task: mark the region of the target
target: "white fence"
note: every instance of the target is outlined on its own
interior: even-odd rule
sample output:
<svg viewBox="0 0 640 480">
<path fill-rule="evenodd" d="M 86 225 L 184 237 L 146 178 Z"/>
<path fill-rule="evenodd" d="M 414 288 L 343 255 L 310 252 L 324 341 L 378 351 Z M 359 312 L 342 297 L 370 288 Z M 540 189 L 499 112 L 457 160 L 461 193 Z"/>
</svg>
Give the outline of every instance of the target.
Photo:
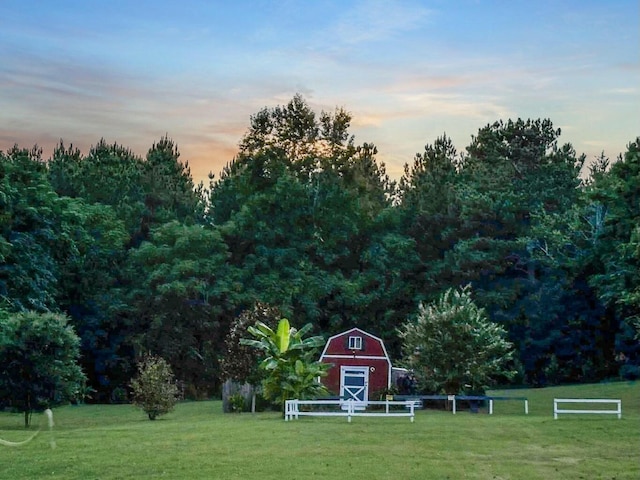
<svg viewBox="0 0 640 480">
<path fill-rule="evenodd" d="M 359 402 L 338 400 L 295 400 L 287 400 L 285 404 L 285 421 L 297 419 L 301 416 L 338 416 L 347 417 L 348 422 L 351 422 L 351 418 L 360 416 L 391 417 L 409 417 L 411 422 L 414 422 L 415 412 L 415 401 L 369 401 L 364 404 Z M 300 410 L 300 406 L 338 407 L 337 409 L 331 410 Z M 365 408 L 370 406 L 383 406 L 386 408 L 376 411 L 367 411 Z M 389 407 L 401 406 L 404 410 L 393 410 Z"/>
<path fill-rule="evenodd" d="M 420 395 L 420 396 L 413 397 L 421 401 L 428 400 L 442 400 L 450 402 L 452 407 L 452 413 L 457 414 L 457 402 L 460 401 L 476 402 L 476 403 L 488 401 L 488 412 L 492 416 L 494 412 L 494 400 L 506 401 L 507 400 L 513 401 L 514 400 L 524 402 L 524 413 L 529 414 L 529 406 L 528 399 L 524 397 L 496 396 L 480 396 L 458 395 Z"/>
<path fill-rule="evenodd" d="M 554 399 L 554 419 L 557 419 L 559 414 L 616 414 L 620 420 L 622 414 L 621 399 Z M 616 409 L 597 409 L 593 410 L 579 409 L 560 409 L 558 405 L 562 403 L 570 403 L 577 404 L 575 403 L 602 404 L 612 404 L 616 405 Z"/>
</svg>

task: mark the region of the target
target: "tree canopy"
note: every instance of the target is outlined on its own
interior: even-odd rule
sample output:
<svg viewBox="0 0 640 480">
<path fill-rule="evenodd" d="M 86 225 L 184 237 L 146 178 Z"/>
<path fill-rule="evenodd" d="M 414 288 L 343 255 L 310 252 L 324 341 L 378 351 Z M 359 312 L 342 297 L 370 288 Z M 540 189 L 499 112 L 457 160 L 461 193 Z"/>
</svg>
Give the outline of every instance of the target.
<svg viewBox="0 0 640 480">
<path fill-rule="evenodd" d="M 423 388 L 431 392 L 451 394 L 467 393 L 472 394 L 482 394 L 494 382 L 499 379 L 503 381 L 515 377 L 517 371 L 514 366 L 512 344 L 506 340 L 507 332 L 501 326 L 489 321 L 485 311 L 472 301 L 470 286 L 457 290 L 449 289 L 436 301 L 428 305 L 420 304 L 416 319 L 403 324 L 398 333 L 402 340 L 405 365 L 413 371 Z"/>
<path fill-rule="evenodd" d="M 436 139 L 410 160 L 398 182 L 391 180 L 373 142 L 357 142 L 350 130 L 353 116 L 342 107 L 316 113 L 300 94 L 282 106 L 266 107 L 251 117 L 236 156 L 207 188 L 195 184 L 175 142 L 165 135 L 141 157 L 122 145 L 101 139 L 85 153 L 61 141 L 49 159 L 42 159 L 42 149 L 14 147 L 0 154 L 0 307 L 14 315 L 23 312 L 66 315 L 80 339 L 81 365 L 98 402 L 116 398 L 135 376 L 137 359 L 146 352 L 166 358 L 190 398 L 215 395 L 224 379 L 237 374 L 229 361 L 239 354 L 227 341 L 247 326 L 243 315 L 256 305 L 311 326 L 310 335 L 327 337 L 356 326 L 383 338 L 394 361 L 403 360 L 403 340 L 397 329 L 421 315 L 419 308 L 469 284 L 476 307 L 505 332 L 521 371 L 517 381 L 532 385 L 640 377 L 638 336 L 640 238 L 638 210 L 639 138 L 614 162 L 603 154 L 590 163 L 565 142 L 550 119 L 499 119 L 480 128 L 466 147 L 458 151 L 447 134 Z"/>
<path fill-rule="evenodd" d="M 29 426 L 32 412 L 45 409 L 73 399 L 80 400 L 85 377 L 78 363 L 80 353 L 79 346 L 80 341 L 64 315 L 51 313 L 40 313 L 31 311 L 13 314 L 0 310 L 0 399 L 19 411 L 24 412 L 25 427 Z"/>
</svg>

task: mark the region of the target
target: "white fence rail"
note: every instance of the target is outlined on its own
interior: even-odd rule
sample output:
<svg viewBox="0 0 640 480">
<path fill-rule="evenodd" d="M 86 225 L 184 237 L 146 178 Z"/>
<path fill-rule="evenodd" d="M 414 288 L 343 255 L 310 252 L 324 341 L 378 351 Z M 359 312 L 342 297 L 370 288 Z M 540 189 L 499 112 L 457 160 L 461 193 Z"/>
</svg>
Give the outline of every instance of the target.
<svg viewBox="0 0 640 480">
<path fill-rule="evenodd" d="M 411 422 L 414 422 L 415 412 L 415 401 L 369 401 L 364 404 L 360 402 L 337 400 L 287 400 L 285 404 L 285 421 L 297 419 L 301 416 L 339 416 L 346 417 L 349 423 L 352 417 L 366 416 L 379 417 L 409 417 Z M 300 406 L 312 406 L 339 407 L 335 410 L 300 410 Z M 384 410 L 372 411 L 362 410 L 363 407 L 376 406 L 385 406 Z M 400 406 L 405 408 L 402 410 L 393 410 L 389 407 Z"/>
<path fill-rule="evenodd" d="M 458 395 L 421 395 L 413 398 L 421 401 L 430 400 L 442 400 L 450 402 L 452 409 L 452 413 L 456 414 L 458 410 L 457 405 L 457 401 L 465 401 L 470 402 L 470 404 L 488 401 L 488 413 L 493 416 L 494 410 L 494 401 L 498 400 L 503 401 L 509 400 L 522 401 L 524 402 L 524 413 L 529 414 L 529 403 L 527 397 L 496 396 L 480 396 Z"/>
<path fill-rule="evenodd" d="M 619 420 L 622 415 L 621 399 L 573 399 L 554 399 L 554 419 L 557 419 L 559 414 L 616 414 Z M 573 409 L 559 408 L 559 404 L 568 404 L 566 403 L 579 404 L 611 404 L 616 405 L 616 409 Z"/>
</svg>

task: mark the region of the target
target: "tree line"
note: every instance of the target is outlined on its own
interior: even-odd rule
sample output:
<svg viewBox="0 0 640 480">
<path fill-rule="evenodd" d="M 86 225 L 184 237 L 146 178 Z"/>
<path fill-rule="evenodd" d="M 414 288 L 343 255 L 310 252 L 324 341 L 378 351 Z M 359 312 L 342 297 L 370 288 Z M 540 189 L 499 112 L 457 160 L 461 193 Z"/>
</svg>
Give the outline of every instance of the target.
<svg viewBox="0 0 640 480">
<path fill-rule="evenodd" d="M 420 304 L 433 302 L 448 289 L 469 286 L 474 302 L 505 330 L 514 349 L 515 382 L 532 385 L 595 381 L 615 377 L 640 377 L 638 330 L 640 302 L 640 136 L 613 162 L 603 154 L 588 165 L 570 144 L 560 144 L 560 132 L 549 119 L 498 121 L 480 128 L 462 153 L 444 134 L 409 161 L 399 182 L 390 179 L 373 143 L 357 144 L 349 131 L 351 115 L 343 109 L 316 114 L 299 94 L 284 106 L 265 108 L 252 116 L 236 156 L 208 186 L 196 185 L 173 140 L 164 136 L 141 158 L 124 146 L 100 141 L 85 154 L 61 141 L 49 159 L 42 158 L 42 149 L 14 147 L 0 154 L 0 310 L 10 314 L 32 312 L 65 314 L 80 339 L 81 364 L 96 401 L 117 401 L 135 373 L 136 360 L 148 352 L 167 360 L 188 397 L 201 398 L 217 392 L 225 377 L 225 343 L 246 311 L 263 304 L 299 325 L 312 323 L 314 335 L 330 336 L 355 325 L 382 338 L 396 361 L 403 357 L 399 326 L 418 317 Z"/>
</svg>

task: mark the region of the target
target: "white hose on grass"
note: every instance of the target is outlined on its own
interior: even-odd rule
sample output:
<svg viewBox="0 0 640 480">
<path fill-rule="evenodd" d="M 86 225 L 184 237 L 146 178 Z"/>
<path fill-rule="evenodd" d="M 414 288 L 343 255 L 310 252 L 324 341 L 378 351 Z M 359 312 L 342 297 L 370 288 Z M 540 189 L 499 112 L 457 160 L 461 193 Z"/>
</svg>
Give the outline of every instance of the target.
<svg viewBox="0 0 640 480">
<path fill-rule="evenodd" d="M 0 445 L 12 447 L 18 447 L 26 444 L 33 440 L 40 432 L 40 429 L 34 433 L 27 439 L 19 442 L 14 442 L 6 440 L 0 438 Z M 55 440 L 53 436 L 53 428 L 54 424 L 53 419 L 53 413 L 51 409 L 46 409 L 44 412 L 47 417 L 48 421 L 49 428 L 50 434 L 50 444 L 51 448 L 56 448 Z"/>
</svg>

